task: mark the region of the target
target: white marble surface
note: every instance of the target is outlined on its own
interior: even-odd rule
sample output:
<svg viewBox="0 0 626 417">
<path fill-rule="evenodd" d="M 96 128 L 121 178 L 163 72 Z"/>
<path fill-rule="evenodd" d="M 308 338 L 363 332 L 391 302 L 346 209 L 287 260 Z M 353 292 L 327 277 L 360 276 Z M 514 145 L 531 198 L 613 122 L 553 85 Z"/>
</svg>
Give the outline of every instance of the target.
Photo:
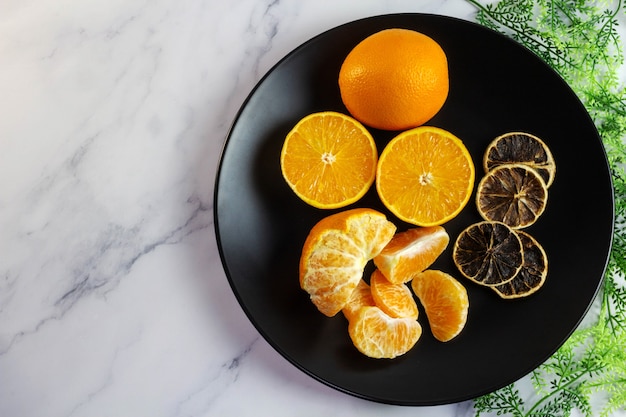
<svg viewBox="0 0 626 417">
<path fill-rule="evenodd" d="M 275 352 L 250 324 L 233 296 L 220 263 L 213 226 L 213 186 L 220 151 L 230 125 L 247 94 L 273 64 L 304 41 L 339 24 L 367 16 L 393 12 L 430 12 L 473 20 L 474 8 L 463 0 L 388 1 L 128 0 L 1 0 L 0 13 L 0 417 L 149 416 L 153 417 L 273 415 L 386 416 L 473 416 L 470 402 L 431 408 L 395 407 L 368 402 L 334 391 L 300 372 Z"/>
</svg>

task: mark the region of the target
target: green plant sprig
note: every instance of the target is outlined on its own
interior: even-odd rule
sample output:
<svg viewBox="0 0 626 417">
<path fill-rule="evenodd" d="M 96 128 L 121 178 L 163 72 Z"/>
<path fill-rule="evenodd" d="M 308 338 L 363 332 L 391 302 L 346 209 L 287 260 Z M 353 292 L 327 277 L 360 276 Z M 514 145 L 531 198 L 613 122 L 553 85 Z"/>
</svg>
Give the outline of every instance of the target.
<svg viewBox="0 0 626 417">
<path fill-rule="evenodd" d="M 478 8 L 476 20 L 481 24 L 508 36 L 529 48 L 562 76 L 577 94 L 593 119 L 604 145 L 612 176 L 615 205 L 615 224 L 611 252 L 599 300 L 600 306 L 598 317 L 593 324 L 578 328 L 559 350 L 530 375 L 535 393 L 530 399 L 524 399 L 514 384 L 476 399 L 473 404 L 477 417 L 484 414 L 509 415 L 518 417 L 567 416 L 575 409 L 586 416 L 598 415 L 607 416 L 616 410 L 626 408 L 626 171 L 626 89 L 622 86 L 618 72 L 624 61 L 623 49 L 618 31 L 618 15 L 625 12 L 621 1 L 552 0 L 501 0 L 495 3 L 483 5 L 478 0 L 467 0 Z M 601 403 L 600 410 L 593 410 L 592 399 L 597 399 Z"/>
</svg>

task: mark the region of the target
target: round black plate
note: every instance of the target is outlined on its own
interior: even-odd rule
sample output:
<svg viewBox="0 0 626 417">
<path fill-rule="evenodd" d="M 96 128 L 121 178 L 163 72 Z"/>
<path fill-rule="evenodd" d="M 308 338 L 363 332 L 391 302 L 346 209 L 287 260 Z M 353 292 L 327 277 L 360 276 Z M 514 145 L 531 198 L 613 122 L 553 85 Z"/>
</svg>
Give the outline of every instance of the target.
<svg viewBox="0 0 626 417">
<path fill-rule="evenodd" d="M 305 43 L 281 60 L 256 86 L 237 115 L 224 148 L 215 187 L 215 225 L 221 258 L 232 289 L 246 314 L 266 340 L 291 363 L 318 380 L 341 391 L 370 400 L 402 405 L 435 405 L 465 400 L 496 390 L 524 376 L 548 358 L 565 341 L 587 312 L 601 284 L 611 244 L 614 212 L 611 179 L 604 150 L 592 120 L 568 85 L 535 55 L 509 39 L 479 25 L 449 17 L 417 14 L 401 14 L 371 17 L 334 28 Z M 547 209 L 535 224 L 527 229 L 544 247 L 549 257 L 549 274 L 543 289 L 526 299 L 505 301 L 488 288 L 480 287 L 460 277 L 451 260 L 451 246 L 461 229 L 480 219 L 472 199 L 458 217 L 444 225 L 451 238 L 451 244 L 433 267 L 456 275 L 469 291 L 470 307 L 466 328 L 454 341 L 440 344 L 431 335 L 423 309 L 419 319 L 425 331 L 412 351 L 394 360 L 373 360 L 362 355 L 353 347 L 347 332 L 347 322 L 341 314 L 329 319 L 318 312 L 298 284 L 298 265 L 301 247 L 310 228 L 321 218 L 335 212 L 316 209 L 304 204 L 294 195 L 281 177 L 279 155 L 286 134 L 300 118 L 310 113 L 327 110 L 346 112 L 338 92 L 337 75 L 343 59 L 354 45 L 372 33 L 392 26 L 413 29 L 433 37 L 445 49 L 449 62 L 450 94 L 443 108 L 428 124 L 449 130 L 465 142 L 475 162 L 478 180 L 482 175 L 482 155 L 488 143 L 499 134 L 520 129 L 543 138 L 553 152 L 557 165 L 556 180 L 550 189 Z M 374 186 L 365 197 L 351 207 L 371 207 L 383 212 L 403 230 L 410 227 L 391 215 L 378 200 Z M 395 133 L 372 130 L 380 152 Z"/>
</svg>

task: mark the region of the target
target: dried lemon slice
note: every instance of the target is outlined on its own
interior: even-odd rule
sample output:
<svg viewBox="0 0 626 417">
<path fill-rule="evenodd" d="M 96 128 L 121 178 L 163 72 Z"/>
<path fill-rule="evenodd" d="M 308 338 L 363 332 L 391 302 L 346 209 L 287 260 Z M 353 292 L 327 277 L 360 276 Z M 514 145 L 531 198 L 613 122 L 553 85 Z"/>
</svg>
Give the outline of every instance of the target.
<svg viewBox="0 0 626 417">
<path fill-rule="evenodd" d="M 495 292 L 503 298 L 508 299 L 524 297 L 534 293 L 542 287 L 545 281 L 548 270 L 548 260 L 545 252 L 542 246 L 537 242 L 535 238 L 523 231 L 516 231 L 521 241 L 524 255 L 524 261 L 521 269 L 515 277 L 507 283 L 492 287 Z"/>
<path fill-rule="evenodd" d="M 532 225 L 543 212 L 547 203 L 548 193 L 546 185 L 537 172 L 531 168 L 521 164 L 507 164 L 495 168 L 486 174 L 481 180 L 477 188 L 476 199 L 477 208 L 480 214 L 485 220 L 502 222 L 515 229 L 523 228 Z"/>
<path fill-rule="evenodd" d="M 501 285 L 513 279 L 522 267 L 524 259 L 521 240 L 516 232 L 504 223 L 484 221 L 479 223 L 472 224 L 460 233 L 453 248 L 453 261 L 461 273 L 466 277 L 478 284 L 488 286 Z"/>
<path fill-rule="evenodd" d="M 483 158 L 483 167 L 486 173 L 496 167 L 504 164 L 519 163 L 527 166 L 535 170 L 542 178 L 549 188 L 553 182 L 556 174 L 556 166 L 554 158 L 550 150 L 543 140 L 536 136 L 528 133 L 520 132 L 510 132 L 497 137 L 488 146 Z"/>
</svg>

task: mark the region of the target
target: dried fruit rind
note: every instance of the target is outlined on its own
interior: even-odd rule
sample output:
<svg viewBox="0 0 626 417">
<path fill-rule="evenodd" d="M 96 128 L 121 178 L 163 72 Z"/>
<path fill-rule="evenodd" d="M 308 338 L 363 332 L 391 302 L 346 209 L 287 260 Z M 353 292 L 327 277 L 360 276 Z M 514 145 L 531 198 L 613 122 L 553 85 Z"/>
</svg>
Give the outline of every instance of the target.
<svg viewBox="0 0 626 417">
<path fill-rule="evenodd" d="M 536 171 L 522 164 L 505 164 L 497 167 L 487 173 L 478 184 L 476 195 L 476 203 L 479 214 L 486 220 L 502 222 L 515 229 L 524 228 L 533 224 L 545 210 L 548 198 L 548 191 L 545 183 Z"/>
<path fill-rule="evenodd" d="M 524 259 L 521 240 L 516 232 L 504 223 L 498 222 L 483 221 L 471 225 L 461 232 L 457 238 L 453 250 L 453 261 L 463 275 L 477 284 L 488 286 L 500 285 L 512 280 L 522 267 Z"/>
<path fill-rule="evenodd" d="M 524 260 L 522 268 L 514 278 L 507 283 L 491 287 L 500 297 L 507 299 L 526 297 L 538 291 L 543 285 L 547 276 L 548 268 L 548 259 L 545 251 L 533 236 L 523 231 L 518 230 L 517 233 L 520 238 L 522 244 L 524 256 Z"/>
<path fill-rule="evenodd" d="M 553 156 L 549 148 L 543 140 L 533 134 L 522 132 L 509 132 L 495 138 L 488 146 L 483 157 L 483 167 L 486 173 L 496 167 L 504 164 L 519 163 L 527 166 L 535 170 L 542 178 L 548 187 L 552 186 L 556 173 L 556 164 Z"/>
</svg>

